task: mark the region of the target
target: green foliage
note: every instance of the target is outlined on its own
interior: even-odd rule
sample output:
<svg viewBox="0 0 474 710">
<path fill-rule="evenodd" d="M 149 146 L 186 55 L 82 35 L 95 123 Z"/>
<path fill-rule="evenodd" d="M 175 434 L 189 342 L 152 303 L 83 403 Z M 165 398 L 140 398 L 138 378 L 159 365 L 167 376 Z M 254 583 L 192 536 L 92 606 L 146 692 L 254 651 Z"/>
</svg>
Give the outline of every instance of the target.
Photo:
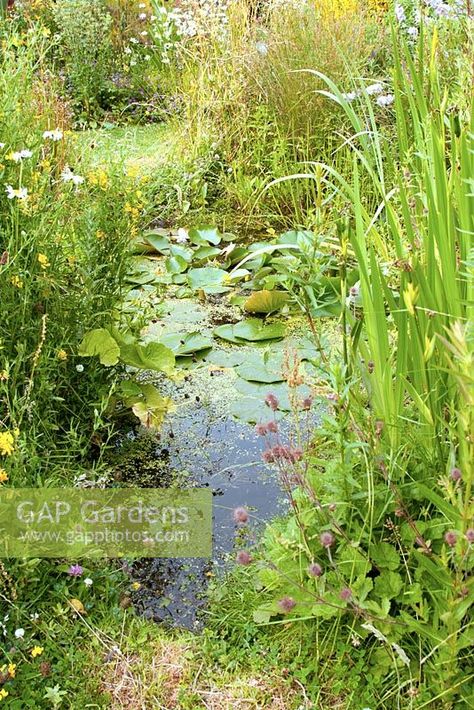
<svg viewBox="0 0 474 710">
<path fill-rule="evenodd" d="M 104 89 L 111 65 L 112 46 L 111 31 L 112 19 L 103 0 L 63 0 L 55 5 L 55 20 L 57 24 L 60 44 L 61 59 L 66 73 L 66 83 L 70 88 L 71 93 L 84 108 L 85 116 L 90 116 Z"/>
</svg>

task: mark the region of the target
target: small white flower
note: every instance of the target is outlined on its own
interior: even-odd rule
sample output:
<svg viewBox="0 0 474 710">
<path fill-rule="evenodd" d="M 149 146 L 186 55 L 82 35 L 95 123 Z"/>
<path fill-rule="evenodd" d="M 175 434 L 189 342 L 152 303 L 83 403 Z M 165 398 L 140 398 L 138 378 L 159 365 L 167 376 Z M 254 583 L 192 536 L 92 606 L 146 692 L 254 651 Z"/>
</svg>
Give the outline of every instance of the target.
<svg viewBox="0 0 474 710">
<path fill-rule="evenodd" d="M 381 107 L 386 107 L 390 106 L 393 102 L 395 97 L 391 94 L 385 94 L 387 95 L 382 95 L 377 98 L 376 101 L 377 105 Z"/>
<path fill-rule="evenodd" d="M 15 198 L 20 200 L 24 200 L 28 197 L 28 193 L 27 188 L 23 187 L 23 188 L 14 189 L 11 185 L 6 185 L 7 198 L 11 200 Z"/>
<path fill-rule="evenodd" d="M 411 38 L 415 38 L 418 36 L 419 32 L 417 27 L 413 26 L 407 29 L 407 33 Z"/>
<path fill-rule="evenodd" d="M 262 41 L 258 41 L 255 46 L 257 51 L 260 55 L 265 56 L 268 54 L 268 47 L 266 43 Z"/>
<path fill-rule="evenodd" d="M 37 621 L 39 618 L 39 614 L 35 612 L 36 613 L 31 614 L 30 616 L 30 620 L 35 621 Z"/>
<path fill-rule="evenodd" d="M 148 32 L 146 30 L 142 32 L 139 34 L 144 37 L 148 36 Z"/>
<path fill-rule="evenodd" d="M 130 62 L 130 66 L 136 66 L 137 63 L 136 60 L 131 60 Z"/>
<path fill-rule="evenodd" d="M 23 149 L 23 150 L 16 152 L 12 153 L 12 158 L 15 162 L 19 162 L 24 159 L 26 159 L 32 157 L 32 151 L 31 151 L 27 149 Z"/>
<path fill-rule="evenodd" d="M 133 37 L 131 38 L 130 38 L 129 42 L 133 44 L 138 44 L 139 42 L 139 40 L 137 38 Z"/>
<path fill-rule="evenodd" d="M 183 228 L 179 228 L 177 234 L 175 238 L 176 243 L 186 243 L 189 239 L 189 235 L 187 230 Z"/>
<path fill-rule="evenodd" d="M 145 61 L 149 61 L 151 60 L 151 56 L 149 55 L 145 55 L 144 58 Z"/>
<path fill-rule="evenodd" d="M 130 47 L 126 47 L 124 50 L 124 53 L 128 55 L 132 54 L 132 49 Z"/>
<path fill-rule="evenodd" d="M 359 94 L 358 92 L 354 91 L 355 92 L 343 93 L 342 96 L 346 101 L 351 102 L 357 98 L 358 98 Z"/>
<path fill-rule="evenodd" d="M 1 143 L 0 141 L 0 149 L 3 149 L 5 147 L 5 143 Z"/>
<path fill-rule="evenodd" d="M 147 19 L 147 14 L 145 13 L 140 13 L 139 16 L 138 16 L 141 21 L 143 21 Z"/>
<path fill-rule="evenodd" d="M 22 628 L 17 628 L 15 631 L 15 638 L 19 638 L 17 639 L 23 638 L 25 634 L 25 630 Z"/>
<path fill-rule="evenodd" d="M 79 374 L 80 373 L 84 372 L 84 366 L 82 364 L 78 364 L 77 366 L 76 364 L 76 370 Z"/>
<path fill-rule="evenodd" d="M 57 129 L 49 131 L 45 131 L 43 134 L 43 139 L 49 139 L 56 142 L 56 141 L 60 141 L 63 137 L 63 133 L 58 127 Z"/>
<path fill-rule="evenodd" d="M 372 95 L 379 94 L 383 92 L 383 85 L 380 83 L 375 83 L 371 85 L 369 85 L 366 89 L 366 91 L 368 95 Z"/>
<path fill-rule="evenodd" d="M 93 582 L 94 581 L 90 578 L 88 577 L 84 579 L 84 584 L 88 587 L 92 586 Z"/>
<path fill-rule="evenodd" d="M 146 8 L 146 4 L 145 3 L 141 3 L 138 5 L 139 9 L 143 9 Z"/>
<path fill-rule="evenodd" d="M 71 182 L 77 186 L 84 183 L 84 177 L 74 174 L 68 166 L 62 171 L 61 176 L 63 182 Z"/>
</svg>

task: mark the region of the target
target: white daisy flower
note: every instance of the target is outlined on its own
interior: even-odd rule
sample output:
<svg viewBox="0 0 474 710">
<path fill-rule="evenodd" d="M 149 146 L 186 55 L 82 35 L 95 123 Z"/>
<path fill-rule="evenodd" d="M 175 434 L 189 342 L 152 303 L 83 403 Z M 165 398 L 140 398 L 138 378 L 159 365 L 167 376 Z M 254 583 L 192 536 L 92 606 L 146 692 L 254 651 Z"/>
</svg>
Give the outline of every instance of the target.
<svg viewBox="0 0 474 710">
<path fill-rule="evenodd" d="M 76 370 L 79 374 L 80 373 L 84 372 L 84 366 L 82 364 L 78 364 L 77 366 L 76 364 Z"/>
<path fill-rule="evenodd" d="M 61 176 L 63 182 L 71 182 L 77 186 L 84 183 L 84 177 L 74 174 L 68 166 L 62 171 Z"/>
<path fill-rule="evenodd" d="M 7 198 L 11 200 L 15 198 L 20 200 L 24 200 L 28 197 L 28 193 L 27 188 L 23 187 L 22 188 L 14 189 L 11 185 L 7 185 L 6 188 Z"/>
<path fill-rule="evenodd" d="M 25 630 L 22 628 L 17 628 L 14 633 L 15 637 L 15 638 L 19 639 L 24 637 L 25 633 Z"/>
<path fill-rule="evenodd" d="M 93 582 L 94 581 L 90 578 L 88 577 L 83 580 L 85 585 L 88 587 L 92 586 Z"/>
<path fill-rule="evenodd" d="M 26 159 L 32 157 L 32 151 L 31 151 L 27 149 L 23 149 L 23 150 L 16 152 L 12 153 L 12 158 L 15 162 L 19 162 L 24 159 Z"/>
<path fill-rule="evenodd" d="M 45 131 L 43 134 L 43 139 L 49 139 L 55 142 L 60 141 L 63 137 L 63 133 L 58 127 L 57 129 L 49 131 Z"/>
</svg>

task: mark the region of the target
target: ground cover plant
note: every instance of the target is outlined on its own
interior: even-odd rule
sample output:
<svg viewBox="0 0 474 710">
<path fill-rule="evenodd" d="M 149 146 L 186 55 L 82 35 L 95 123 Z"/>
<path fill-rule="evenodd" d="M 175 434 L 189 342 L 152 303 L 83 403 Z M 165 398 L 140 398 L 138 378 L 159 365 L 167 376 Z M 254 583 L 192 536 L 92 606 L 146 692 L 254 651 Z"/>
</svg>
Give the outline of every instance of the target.
<svg viewBox="0 0 474 710">
<path fill-rule="evenodd" d="M 289 502 L 286 512 L 262 528 L 256 501 L 244 499 L 227 515 L 236 532 L 226 569 L 206 569 L 210 584 L 200 633 L 167 628 L 140 614 L 143 590 L 132 561 L 0 560 L 0 701 L 5 707 L 220 708 L 470 708 L 474 701 L 473 643 L 474 449 L 472 308 L 474 211 L 473 18 L 469 1 L 249 0 L 133 1 L 27 0 L 0 5 L 0 487 L 160 486 L 170 482 L 170 440 L 162 433 L 181 405 L 172 402 L 194 376 L 209 372 L 208 386 L 217 391 L 219 378 L 231 377 L 229 416 L 241 424 Z M 193 308 L 207 313 L 205 322 L 179 319 Z M 178 480 L 193 485 L 186 460 Z M 209 394 L 196 395 L 196 408 Z"/>
</svg>

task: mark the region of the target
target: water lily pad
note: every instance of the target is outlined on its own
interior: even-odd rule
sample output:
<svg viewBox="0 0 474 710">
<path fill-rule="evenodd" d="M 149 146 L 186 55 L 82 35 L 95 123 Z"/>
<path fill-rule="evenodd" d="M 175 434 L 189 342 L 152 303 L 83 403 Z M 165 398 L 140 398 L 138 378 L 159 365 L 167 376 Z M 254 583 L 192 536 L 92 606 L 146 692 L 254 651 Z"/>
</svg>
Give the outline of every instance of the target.
<svg viewBox="0 0 474 710">
<path fill-rule="evenodd" d="M 165 266 L 167 272 L 172 275 L 176 274 L 180 274 L 188 269 L 188 263 L 182 256 L 176 255 L 178 256 L 171 256 L 166 259 Z"/>
<path fill-rule="evenodd" d="M 257 342 L 278 339 L 282 339 L 285 334 L 285 326 L 281 323 L 264 324 L 260 319 L 247 319 L 240 322 L 235 325 L 226 325 L 220 326 L 214 330 L 214 334 L 220 338 L 238 344 L 244 341 L 251 342 Z"/>
<path fill-rule="evenodd" d="M 248 298 L 244 305 L 244 309 L 248 312 L 253 313 L 262 313 L 266 314 L 271 313 L 280 309 L 288 302 L 289 296 L 286 292 L 279 291 L 262 290 L 254 293 Z"/>
<path fill-rule="evenodd" d="M 221 236 L 219 234 L 217 229 L 213 227 L 209 226 L 200 226 L 189 230 L 189 237 L 191 242 L 195 244 L 200 245 L 212 244 L 215 246 L 219 244 L 221 240 Z"/>
<path fill-rule="evenodd" d="M 262 358 L 258 360 L 253 358 L 251 362 L 247 361 L 236 368 L 237 375 L 245 380 L 250 381 L 270 384 L 271 383 L 282 382 L 286 379 L 282 374 L 282 357 L 274 357 L 269 360 Z"/>
<path fill-rule="evenodd" d="M 212 259 L 220 254 L 221 250 L 219 248 L 212 246 L 200 246 L 194 251 L 193 256 L 193 262 L 198 262 Z"/>
<path fill-rule="evenodd" d="M 229 368 L 240 365 L 245 361 L 246 357 L 240 350 L 218 350 L 214 349 L 206 358 L 209 363 L 218 367 Z"/>
<path fill-rule="evenodd" d="M 197 331 L 187 333 L 170 333 L 163 336 L 161 342 L 171 349 L 175 354 L 177 356 L 183 356 L 210 349 L 213 345 L 212 339 L 206 337 Z"/>
<path fill-rule="evenodd" d="M 161 254 L 165 254 L 169 252 L 170 248 L 170 242 L 168 238 L 162 235 L 150 232 L 143 234 L 142 240 L 144 245 L 149 247 L 151 250 Z"/>
<path fill-rule="evenodd" d="M 228 290 L 223 286 L 225 280 L 228 276 L 225 270 L 215 267 L 192 268 L 188 273 L 188 285 L 194 290 L 202 289 L 205 293 L 215 293 L 217 288 L 218 289 Z"/>
</svg>

